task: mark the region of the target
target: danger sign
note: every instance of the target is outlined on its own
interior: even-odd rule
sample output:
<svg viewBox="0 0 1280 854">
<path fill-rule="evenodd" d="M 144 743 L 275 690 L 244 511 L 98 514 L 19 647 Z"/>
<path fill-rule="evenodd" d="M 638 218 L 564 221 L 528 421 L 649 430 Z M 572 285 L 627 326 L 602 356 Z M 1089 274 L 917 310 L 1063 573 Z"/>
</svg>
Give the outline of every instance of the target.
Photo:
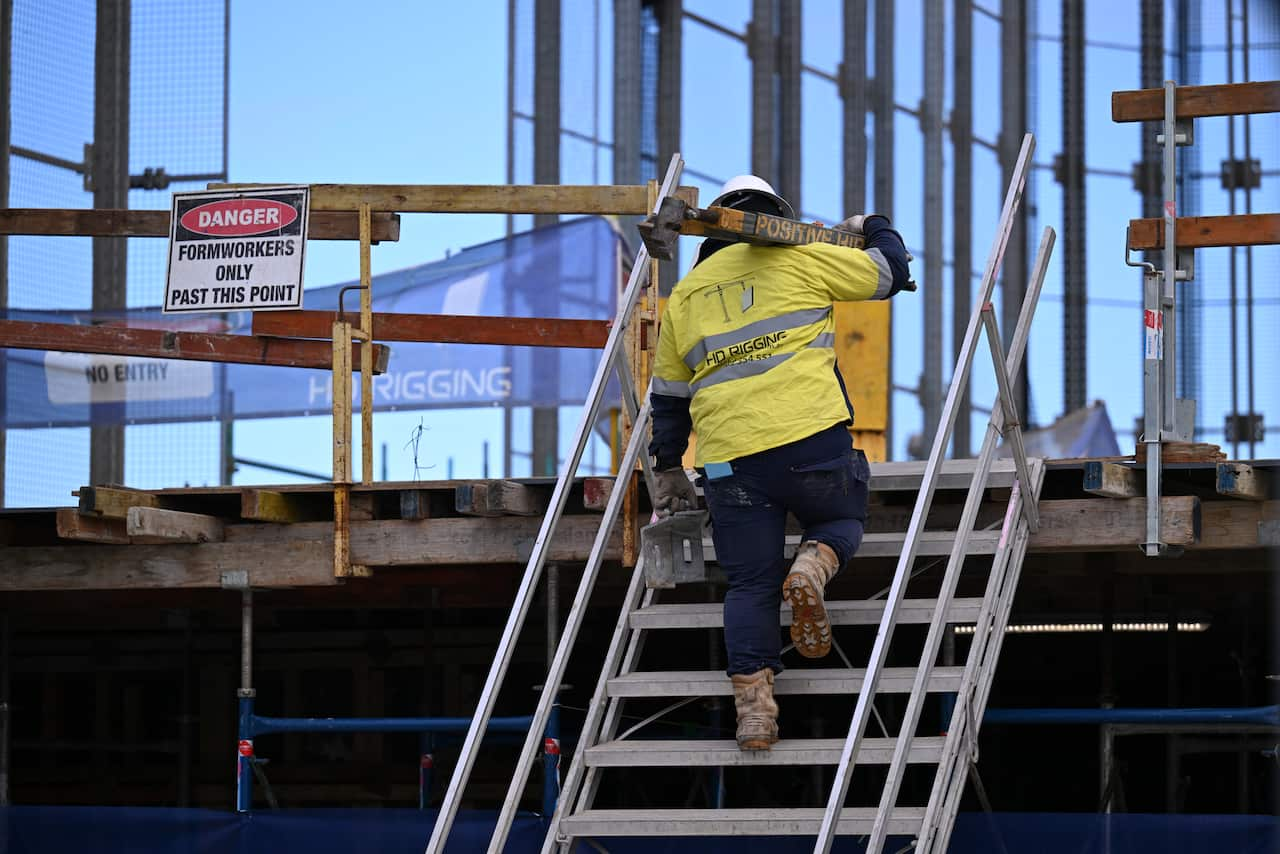
<svg viewBox="0 0 1280 854">
<path fill-rule="evenodd" d="M 302 307 L 303 265 L 309 210 L 309 186 L 283 186 L 267 188 L 174 193 L 170 229 L 170 250 L 163 313 L 180 313 L 296 309 Z"/>
</svg>

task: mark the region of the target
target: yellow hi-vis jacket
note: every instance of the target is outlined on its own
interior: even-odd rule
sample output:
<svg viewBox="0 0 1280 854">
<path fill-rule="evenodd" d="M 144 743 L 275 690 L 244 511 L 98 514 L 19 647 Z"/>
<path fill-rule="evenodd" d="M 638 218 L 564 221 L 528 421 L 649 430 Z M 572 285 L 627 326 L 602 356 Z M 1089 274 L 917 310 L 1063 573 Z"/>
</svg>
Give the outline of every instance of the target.
<svg viewBox="0 0 1280 854">
<path fill-rule="evenodd" d="M 882 254 L 819 243 L 798 246 L 770 247 L 736 244 L 723 248 L 694 268 L 674 289 L 662 317 L 653 382 L 654 393 L 690 399 L 691 424 L 698 437 L 696 464 L 728 461 L 800 440 L 851 416 L 835 370 L 833 302 L 888 298 L 893 278 Z"/>
</svg>

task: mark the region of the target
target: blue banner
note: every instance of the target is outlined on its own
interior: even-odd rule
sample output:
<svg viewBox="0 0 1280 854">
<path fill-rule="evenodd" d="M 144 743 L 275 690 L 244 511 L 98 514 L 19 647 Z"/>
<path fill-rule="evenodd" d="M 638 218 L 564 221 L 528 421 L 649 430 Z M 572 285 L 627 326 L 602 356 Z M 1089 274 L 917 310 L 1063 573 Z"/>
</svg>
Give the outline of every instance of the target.
<svg viewBox="0 0 1280 854">
<path fill-rule="evenodd" d="M 329 413 L 333 379 L 330 371 L 85 354 L 6 350 L 5 424 L 10 428 L 27 428 L 254 418 Z M 582 218 L 469 248 L 441 261 L 373 277 L 373 307 L 379 312 L 610 320 L 614 315 L 621 274 L 623 241 L 610 220 Z M 599 360 L 600 350 L 447 344 L 392 343 L 388 371 L 373 381 L 375 409 L 384 411 L 487 406 L 516 407 L 582 404 Z M 16 309 L 4 313 L 8 319 L 242 334 L 250 334 L 251 316 L 248 312 L 184 317 L 162 316 L 158 307 L 112 314 L 86 311 L 29 312 Z M 357 282 L 306 291 L 304 307 L 318 310 L 337 310 L 339 293 Z M 346 310 L 358 309 L 359 291 L 347 291 Z"/>
</svg>

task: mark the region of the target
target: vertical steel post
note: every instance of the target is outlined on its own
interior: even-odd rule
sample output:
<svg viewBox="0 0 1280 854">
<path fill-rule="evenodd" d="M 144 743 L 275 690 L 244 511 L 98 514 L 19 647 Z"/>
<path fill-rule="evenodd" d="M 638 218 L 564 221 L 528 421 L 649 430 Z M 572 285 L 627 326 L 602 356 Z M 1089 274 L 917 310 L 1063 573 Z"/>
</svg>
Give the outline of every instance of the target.
<svg viewBox="0 0 1280 854">
<path fill-rule="evenodd" d="M 434 758 L 434 735 L 428 732 L 420 734 L 419 747 L 419 775 L 418 798 L 418 810 L 427 810 L 430 805 L 430 796 L 433 780 Z"/>
<path fill-rule="evenodd" d="M 892 219 L 894 211 L 894 149 L 895 87 L 894 62 L 895 0 L 875 0 L 874 45 L 874 84 L 873 93 L 874 139 L 873 206 L 871 212 L 878 213 Z M 886 414 L 885 443 L 891 457 L 893 445 L 894 420 L 893 393 L 889 392 L 890 405 Z"/>
<path fill-rule="evenodd" d="M 10 802 L 10 743 L 11 739 L 10 724 L 11 719 L 10 700 L 10 675 L 12 667 L 11 629 L 9 612 L 0 612 L 0 807 L 7 807 Z"/>
<path fill-rule="evenodd" d="M 534 72 L 534 182 L 538 184 L 558 184 L 561 179 L 560 147 L 561 143 L 561 61 L 562 27 L 561 0 L 534 0 L 535 18 L 534 37 L 536 62 Z M 531 471 L 532 476 L 552 476 L 556 473 L 559 447 L 558 406 L 536 406 L 532 408 Z M 537 348 L 532 356 L 535 385 L 549 388 L 559 369 L 559 353 L 552 348 Z M 553 214 L 534 215 L 535 228 L 556 224 L 560 218 Z M 551 300 L 555 300 L 559 287 L 559 270 L 554 268 L 548 280 L 552 282 Z"/>
<path fill-rule="evenodd" d="M 1062 165 L 1060 180 L 1062 185 L 1064 246 L 1063 379 L 1063 414 L 1085 407 L 1087 400 L 1087 254 L 1085 156 L 1085 3 L 1081 0 L 1062 0 L 1062 62 L 1061 77 L 1063 110 L 1062 133 Z"/>
<path fill-rule="evenodd" d="M 542 804 L 542 817 L 544 822 L 549 824 L 555 814 L 560 793 L 560 766 L 561 750 L 560 727 L 560 709 L 558 701 L 549 711 L 544 733 L 544 774 Z"/>
<path fill-rule="evenodd" d="M 923 167 L 924 270 L 923 365 L 920 402 L 923 412 L 922 436 L 930 436 L 936 428 L 941 416 L 943 372 L 943 188 L 942 113 L 944 97 L 945 18 L 940 9 L 924 16 L 924 53 L 923 60 L 924 96 L 920 111 L 920 123 L 924 138 Z"/>
<path fill-rule="evenodd" d="M 968 316 L 971 311 L 972 241 L 972 171 L 973 47 L 972 24 L 973 10 L 971 0 L 954 0 L 954 57 L 953 109 L 951 115 L 951 134 L 953 150 L 953 195 L 952 246 L 953 255 L 952 358 L 958 360 Z M 953 440 L 954 457 L 967 458 L 971 452 L 972 421 L 971 392 L 966 388 L 958 403 L 958 411 Z"/>
<path fill-rule="evenodd" d="M 371 205 L 366 202 L 359 206 L 360 266 L 360 328 L 362 341 L 360 362 L 362 447 L 361 458 L 361 483 L 367 485 L 373 482 L 373 415 L 374 397 L 372 293 L 371 268 Z"/>
<path fill-rule="evenodd" d="M 777 166 L 778 102 L 775 78 L 778 55 L 775 25 L 777 17 L 777 0 L 752 0 L 752 17 L 748 25 L 748 55 L 751 62 L 751 156 L 752 172 L 770 182 L 778 181 Z"/>
<path fill-rule="evenodd" d="M 867 36 L 866 32 L 867 0 L 843 0 L 843 56 L 839 71 L 841 93 L 843 101 L 843 216 L 866 211 L 866 181 L 868 141 L 866 131 L 867 99 Z"/>
<path fill-rule="evenodd" d="M 620 185 L 636 185 L 642 183 L 641 166 L 641 117 L 642 113 L 641 34 L 641 0 L 615 0 L 614 7 L 613 153 L 613 182 Z"/>
<path fill-rule="evenodd" d="M 1144 270 L 1143 279 L 1144 307 L 1144 402 L 1143 443 L 1146 447 L 1146 539 L 1143 549 L 1148 556 L 1156 556 L 1162 552 L 1160 502 L 1161 470 L 1161 410 L 1163 370 L 1161 365 L 1163 342 L 1163 314 L 1161 310 L 1161 273 L 1154 270 Z"/>
<path fill-rule="evenodd" d="M 894 208 L 894 130 L 895 108 L 894 62 L 895 0 L 876 0 L 874 30 L 874 185 L 874 211 L 892 219 Z"/>
<path fill-rule="evenodd" d="M 10 201 L 11 87 L 13 0 L 0 0 L 0 206 L 8 208 Z M 7 356 L 0 350 L 0 507 L 5 507 L 5 464 L 7 449 L 7 431 L 4 425 L 7 414 Z M 9 307 L 8 271 L 8 237 L 0 237 L 0 311 Z"/>
<path fill-rule="evenodd" d="M 253 763 L 254 759 L 253 736 L 254 701 L 257 691 L 253 688 L 252 667 L 253 624 L 253 592 L 247 585 L 241 592 L 241 670 L 240 687 L 237 692 L 238 702 L 238 722 L 236 810 L 242 814 L 252 810 Z"/>
<path fill-rule="evenodd" d="M 777 18 L 778 96 L 777 113 L 778 143 L 776 176 L 779 193 L 791 203 L 797 212 L 802 210 L 801 186 L 802 180 L 801 110 L 802 104 L 802 0 L 791 0 L 779 4 L 776 10 Z"/>
<path fill-rule="evenodd" d="M 95 208 L 128 208 L 129 172 L 130 0 L 98 0 L 96 8 L 94 140 L 89 168 Z M 95 313 L 125 309 L 127 293 L 127 240 L 121 237 L 93 237 L 93 270 L 92 307 Z M 95 424 L 90 427 L 90 483 L 95 484 L 124 483 L 124 427 L 120 424 Z"/>
<path fill-rule="evenodd" d="M 659 46 L 656 115 L 658 164 L 669 163 L 681 148 L 683 25 L 683 0 L 661 0 L 658 6 Z M 657 287 L 652 289 L 652 299 L 655 303 L 659 294 L 669 294 L 676 282 L 678 267 L 673 263 L 660 263 L 654 261 Z"/>
<path fill-rule="evenodd" d="M 1232 459 L 1240 459 L 1240 426 L 1239 385 L 1238 282 L 1237 247 L 1228 247 L 1229 271 L 1229 333 L 1231 412 L 1236 428 L 1232 444 Z M 1234 5 L 1233 0 L 1226 0 L 1224 17 L 1225 29 L 1225 56 L 1228 84 L 1235 82 Z M 1227 160 L 1233 165 L 1236 161 L 1236 150 L 1235 133 L 1236 117 L 1230 114 L 1227 118 Z M 1228 189 L 1228 215 L 1237 215 L 1235 186 Z M 1166 129 L 1168 125 L 1168 117 L 1166 108 Z"/>
<path fill-rule="evenodd" d="M 191 611 L 186 608 L 182 613 L 184 622 L 183 631 L 183 651 L 181 685 L 181 704 L 179 726 L 178 807 L 189 807 L 191 798 L 192 743 L 193 725 L 196 719 L 192 709 L 195 677 L 193 671 L 193 631 Z"/>
<path fill-rule="evenodd" d="M 1245 314 L 1246 384 L 1246 396 L 1247 412 L 1251 419 L 1256 416 L 1255 401 L 1254 331 L 1253 265 L 1253 246 L 1245 246 Z M 1250 52 L 1249 35 L 1249 2 L 1245 0 L 1242 4 L 1241 15 L 1242 81 L 1250 81 L 1249 56 Z M 1252 158 L 1250 115 L 1241 116 L 1243 127 L 1243 160 L 1247 169 L 1251 168 Z M 1246 180 L 1243 187 L 1245 215 L 1253 214 L 1251 180 Z M 1253 460 L 1256 450 L 1255 433 L 1250 425 L 1247 441 L 1249 458 Z"/>
<path fill-rule="evenodd" d="M 999 157 L 1005 182 L 1009 181 L 1016 163 L 1023 134 L 1027 131 L 1026 18 L 1026 0 L 1001 0 L 1001 72 L 1002 124 L 999 141 Z M 1005 259 L 1001 291 L 1001 312 L 1000 325 L 1006 338 L 1005 349 L 1009 349 L 1009 340 L 1018 318 L 1027 280 L 1027 245 L 1026 234 L 1027 212 L 1025 207 L 1020 209 L 1015 218 Z M 1028 367 L 1032 358 L 1029 352 L 1018 374 L 1012 381 L 1020 423 L 1028 425 Z"/>
<path fill-rule="evenodd" d="M 552 688 L 555 700 L 549 711 L 543 734 L 543 819 L 548 822 L 554 814 L 559 794 L 560 729 L 559 718 L 559 684 Z M 559 643 L 560 579 L 560 565 L 552 561 L 546 567 L 546 661 L 548 672 L 552 672 Z"/>
</svg>

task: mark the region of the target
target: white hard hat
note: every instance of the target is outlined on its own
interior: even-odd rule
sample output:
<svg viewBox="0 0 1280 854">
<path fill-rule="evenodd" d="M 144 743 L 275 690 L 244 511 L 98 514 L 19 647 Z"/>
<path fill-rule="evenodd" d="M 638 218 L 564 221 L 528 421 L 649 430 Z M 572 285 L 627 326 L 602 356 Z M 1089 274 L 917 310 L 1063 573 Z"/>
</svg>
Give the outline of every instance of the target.
<svg viewBox="0 0 1280 854">
<path fill-rule="evenodd" d="M 795 212 L 791 205 L 776 193 L 773 187 L 766 180 L 751 174 L 734 176 L 724 184 L 711 206 L 736 207 L 736 203 L 752 195 L 764 196 L 776 203 L 780 209 L 782 217 L 795 219 Z"/>
</svg>

